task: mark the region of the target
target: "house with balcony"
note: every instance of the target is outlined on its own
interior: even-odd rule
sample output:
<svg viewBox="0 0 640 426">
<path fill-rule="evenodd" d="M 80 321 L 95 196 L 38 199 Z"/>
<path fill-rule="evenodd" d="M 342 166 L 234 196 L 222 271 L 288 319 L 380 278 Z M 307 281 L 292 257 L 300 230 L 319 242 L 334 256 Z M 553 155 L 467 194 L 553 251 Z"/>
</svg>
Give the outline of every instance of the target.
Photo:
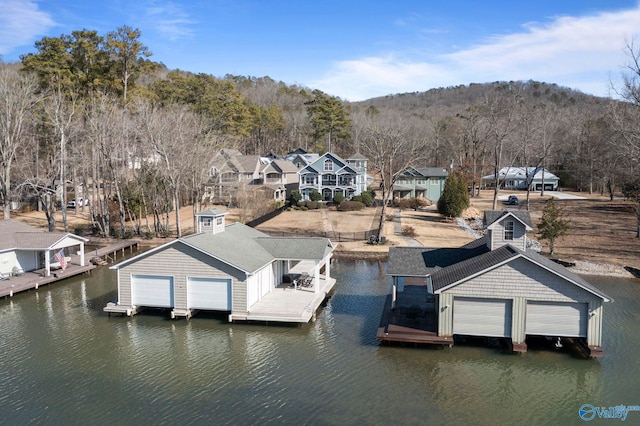
<svg viewBox="0 0 640 426">
<path fill-rule="evenodd" d="M 235 197 L 238 190 L 250 188 L 257 190 L 269 192 L 275 201 L 286 201 L 287 192 L 297 187 L 298 180 L 297 167 L 292 163 L 284 160 L 267 158 L 255 155 L 242 155 L 238 150 L 226 149 L 219 152 L 216 162 L 210 171 L 210 184 L 207 189 L 206 196 L 210 198 L 222 198 Z"/>
<path fill-rule="evenodd" d="M 335 154 L 331 153 L 325 153 L 316 160 L 299 170 L 299 190 L 302 196 L 303 200 L 309 200 L 311 193 L 315 190 L 319 192 L 322 196 L 322 201 L 332 201 L 337 194 L 342 194 L 346 200 L 362 193 L 362 188 L 359 184 L 359 173 L 344 160 Z"/>
<path fill-rule="evenodd" d="M 417 168 L 409 167 L 400 174 L 393 186 L 393 195 L 394 199 L 405 198 L 424 198 L 433 202 L 437 202 L 443 190 L 445 182 L 448 176 L 448 172 L 444 168 L 430 167 L 423 167 Z"/>
<path fill-rule="evenodd" d="M 373 183 L 373 178 L 367 175 L 367 159 L 363 154 L 357 153 L 346 159 L 346 163 L 357 173 L 356 180 L 356 185 L 359 189 L 360 194 L 361 193 L 366 191 L 370 183 Z"/>
</svg>

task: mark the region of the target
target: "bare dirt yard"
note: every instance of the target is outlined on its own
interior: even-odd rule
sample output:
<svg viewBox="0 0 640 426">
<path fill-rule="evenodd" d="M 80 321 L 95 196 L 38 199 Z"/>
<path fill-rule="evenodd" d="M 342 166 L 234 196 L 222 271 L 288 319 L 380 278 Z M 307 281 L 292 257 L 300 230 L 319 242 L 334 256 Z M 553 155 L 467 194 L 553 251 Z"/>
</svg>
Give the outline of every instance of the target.
<svg viewBox="0 0 640 426">
<path fill-rule="evenodd" d="M 640 239 L 636 238 L 636 222 L 631 203 L 617 199 L 611 202 L 605 196 L 562 192 L 580 198 L 556 200 L 557 204 L 564 210 L 566 218 L 572 222 L 568 235 L 557 241 L 555 257 L 564 261 L 602 265 L 595 273 L 608 273 L 604 265 L 616 266 L 616 272 L 625 267 L 640 269 Z M 399 212 L 401 226 L 412 226 L 416 232 L 414 238 L 407 238 L 397 233 L 398 227 L 393 221 L 385 221 L 384 232 L 387 242 L 382 245 L 369 245 L 364 240 L 337 243 L 337 252 L 385 254 L 390 246 L 419 245 L 430 247 L 458 247 L 476 238 L 466 227 L 457 222 L 444 220 L 432 207 L 421 211 L 405 210 Z M 258 229 L 269 232 L 282 231 L 299 235 L 308 235 L 312 232 L 328 232 L 348 234 L 360 233 L 377 228 L 381 208 L 368 208 L 358 212 L 341 212 L 334 209 L 312 210 L 289 210 L 259 226 Z M 481 218 L 485 211 L 493 208 L 493 191 L 482 191 L 480 196 L 471 200 L 471 207 L 466 213 L 470 224 Z M 539 221 L 546 201 L 553 193 L 548 191 L 543 198 L 537 193 L 530 196 L 530 212 L 534 229 L 529 238 L 538 239 L 536 225 Z M 37 228 L 46 229 L 46 220 L 42 212 L 32 212 L 13 216 Z M 69 211 L 69 229 L 72 233 L 79 226 L 88 227 L 89 221 L 88 211 L 77 213 Z M 193 232 L 193 209 L 189 206 L 181 209 L 181 225 L 185 234 Z M 507 195 L 516 194 L 522 203 L 514 208 L 524 209 L 525 192 L 502 192 L 499 199 L 506 199 Z M 238 214 L 231 209 L 226 222 L 231 223 L 237 220 Z M 158 238 L 144 243 L 151 245 L 163 244 L 167 239 Z M 548 243 L 540 241 L 544 253 L 548 253 Z M 496 208 L 501 209 L 508 207 L 499 200 Z M 388 208 L 387 215 L 393 215 L 396 209 Z M 223 205 L 211 207 L 226 209 Z M 175 220 L 172 214 L 171 223 Z"/>
</svg>

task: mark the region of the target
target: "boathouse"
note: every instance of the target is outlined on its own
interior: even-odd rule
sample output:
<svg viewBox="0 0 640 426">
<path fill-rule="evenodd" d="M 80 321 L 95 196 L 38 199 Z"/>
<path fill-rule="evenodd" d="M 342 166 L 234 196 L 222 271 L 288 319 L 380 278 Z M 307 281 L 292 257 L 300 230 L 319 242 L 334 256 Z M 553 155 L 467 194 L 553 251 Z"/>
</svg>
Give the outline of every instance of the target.
<svg viewBox="0 0 640 426">
<path fill-rule="evenodd" d="M 406 341 L 452 345 L 456 336 L 471 336 L 505 338 L 511 343 L 514 351 L 523 352 L 527 350 L 527 336 L 542 336 L 554 338 L 573 338 L 593 357 L 601 356 L 603 304 L 610 301 L 609 297 L 584 279 L 572 273 L 566 268 L 527 248 L 526 232 L 532 229 L 528 211 L 489 211 L 485 213 L 486 236 L 456 249 L 413 247 L 390 247 L 388 273 L 393 279 L 392 292 L 389 296 L 377 337 L 381 341 Z"/>
<path fill-rule="evenodd" d="M 85 267 L 85 244 L 88 240 L 75 234 L 62 232 L 44 232 L 19 221 L 10 219 L 0 221 L 0 277 L 5 278 L 40 269 L 45 277 L 49 277 L 52 270 L 63 269 L 72 260 L 72 255 L 78 262 L 80 266 Z"/>
<path fill-rule="evenodd" d="M 110 267 L 117 272 L 118 300 L 107 304 L 105 312 L 132 315 L 146 308 L 162 308 L 170 310 L 172 317 L 190 317 L 198 310 L 228 312 L 228 321 L 307 322 L 314 318 L 316 310 L 327 297 L 336 282 L 330 276 L 330 261 L 334 247 L 330 240 L 323 238 L 295 238 L 273 237 L 238 222 L 226 226 L 225 219 L 226 211 L 211 209 L 198 214 L 198 233 L 180 238 Z"/>
</svg>

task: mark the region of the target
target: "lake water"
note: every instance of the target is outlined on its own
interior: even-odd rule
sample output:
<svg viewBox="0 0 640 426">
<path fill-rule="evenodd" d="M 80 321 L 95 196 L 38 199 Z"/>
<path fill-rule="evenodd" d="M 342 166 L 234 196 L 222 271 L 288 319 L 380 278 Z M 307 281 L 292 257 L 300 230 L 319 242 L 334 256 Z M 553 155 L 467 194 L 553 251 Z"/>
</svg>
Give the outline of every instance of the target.
<svg viewBox="0 0 640 426">
<path fill-rule="evenodd" d="M 589 361 L 549 349 L 528 352 L 524 356 L 503 354 L 498 348 L 459 346 L 444 349 L 380 346 L 374 337 L 390 282 L 382 262 L 336 260 L 331 273 L 337 279 L 336 292 L 313 323 L 299 327 L 227 324 L 222 317 L 197 315 L 190 320 L 170 320 L 166 314 L 144 313 L 131 318 L 106 316 L 101 310 L 108 301 L 116 299 L 115 272 L 100 267 L 91 274 L 0 300 L 0 369 L 2 424 L 302 424 L 325 425 L 408 424 L 582 424 L 577 410 L 585 402 L 595 406 L 640 405 L 640 281 L 591 277 L 587 278 L 616 300 L 605 306 L 604 329 L 605 358 Z M 626 424 L 640 424 L 640 412 L 629 412 Z"/>
</svg>

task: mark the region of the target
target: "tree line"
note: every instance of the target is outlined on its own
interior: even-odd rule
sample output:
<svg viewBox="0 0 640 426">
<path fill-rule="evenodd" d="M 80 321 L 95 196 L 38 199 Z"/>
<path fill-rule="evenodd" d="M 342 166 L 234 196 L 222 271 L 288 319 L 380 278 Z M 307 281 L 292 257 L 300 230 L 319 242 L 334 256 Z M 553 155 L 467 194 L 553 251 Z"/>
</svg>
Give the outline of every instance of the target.
<svg viewBox="0 0 640 426">
<path fill-rule="evenodd" d="M 35 43 L 35 52 L 23 55 L 19 63 L 0 63 L 0 198 L 5 218 L 10 218 L 12 201 L 34 199 L 45 212 L 51 231 L 59 219 L 67 229 L 67 190 L 90 199 L 90 214 L 93 230 L 100 235 L 165 234 L 173 220 L 180 236 L 179 206 L 192 205 L 195 212 L 203 207 L 210 169 L 220 148 L 233 148 L 250 155 L 284 154 L 300 147 L 319 153 L 330 151 L 345 157 L 358 152 L 369 158 L 369 170 L 378 177 L 383 200 L 391 200 L 393 183 L 407 166 L 439 166 L 459 174 L 475 196 L 483 176 L 506 166 L 546 167 L 559 175 L 566 187 L 612 194 L 623 189 L 631 196 L 635 196 L 640 131 L 635 129 L 640 101 L 638 51 L 631 43 L 628 47 L 630 61 L 618 101 L 585 95 L 572 90 L 538 82 L 501 82 L 435 89 L 422 93 L 399 94 L 352 104 L 322 91 L 276 81 L 268 77 L 215 76 L 168 69 L 160 62 L 151 61 L 152 53 L 141 41 L 141 31 L 125 26 L 103 35 L 86 29 L 57 37 L 45 37 Z M 500 190 L 495 188 L 494 205 Z"/>
</svg>

